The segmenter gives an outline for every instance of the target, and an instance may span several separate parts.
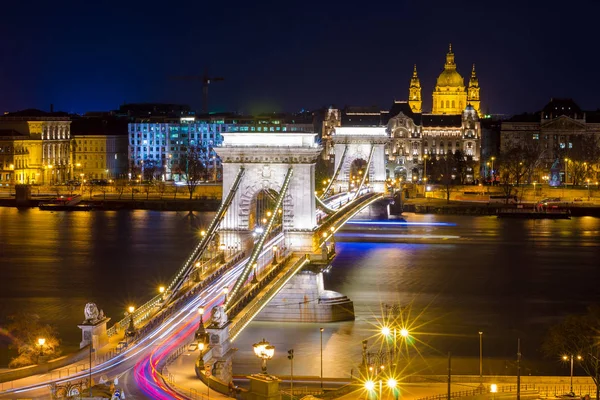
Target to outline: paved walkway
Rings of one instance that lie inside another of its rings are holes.
[[[198,351],[186,352],[166,367],[163,373],[169,379],[168,383],[170,387],[185,395],[192,399],[229,399],[229,397],[222,394],[207,387],[195,374],[195,362],[198,356]]]

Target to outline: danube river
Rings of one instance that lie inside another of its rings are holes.
[[[478,362],[459,364],[462,357],[475,360],[479,354],[479,331],[483,331],[484,372],[502,373],[501,366],[509,370],[515,357],[517,338],[521,338],[526,373],[562,373],[564,368],[554,360],[543,361],[539,351],[545,330],[566,314],[584,312],[587,306],[600,301],[600,219],[586,217],[563,221],[536,221],[500,220],[494,217],[439,216],[407,214],[408,225],[352,225],[353,231],[343,232],[337,237],[337,256],[330,271],[325,274],[325,288],[343,293],[354,301],[357,321],[323,324],[324,376],[348,376],[360,362],[361,341],[368,338],[375,348],[380,344],[377,332],[383,303],[410,305],[411,354],[424,359],[432,366],[450,350],[457,361],[458,373],[478,373]],[[81,335],[76,325],[82,321],[84,304],[89,301],[96,302],[113,321],[121,318],[126,307],[131,304],[140,304],[155,294],[159,285],[164,284],[180,265],[197,239],[199,230],[206,227],[210,219],[208,213],[191,217],[186,213],[137,211],[123,212],[57,213],[0,207],[0,323],[4,326],[9,315],[36,313],[56,326],[67,349],[77,347]],[[320,375],[320,325],[255,322],[238,338],[235,373],[256,373],[260,363],[252,354],[251,345],[264,337],[276,346],[276,354],[269,364],[270,373],[288,373],[287,349],[295,348],[295,374]],[[3,348],[1,362],[6,363],[6,352]]]

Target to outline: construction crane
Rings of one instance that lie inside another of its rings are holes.
[[[209,85],[213,82],[219,81],[223,81],[225,79],[222,77],[209,77],[207,68],[202,76],[197,75],[187,76],[179,76],[173,77],[170,79],[181,81],[202,81],[202,92],[203,96],[202,113],[208,113],[208,89]]]

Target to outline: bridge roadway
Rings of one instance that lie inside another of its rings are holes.
[[[92,367],[92,377],[96,383],[103,377],[111,380],[119,376],[119,386],[123,388],[129,399],[147,398],[160,399],[184,398],[165,385],[160,373],[159,368],[168,356],[190,340],[198,326],[197,306],[201,305],[205,306],[207,319],[213,306],[219,304],[223,301],[222,287],[233,285],[247,262],[247,257],[205,288],[201,294],[194,298],[160,325],[140,339],[119,355]],[[88,369],[59,380],[52,373],[38,375],[2,384],[0,388],[0,398],[49,398],[49,384],[53,382],[60,384],[89,379]],[[337,208],[351,200],[353,193],[335,195],[325,202]],[[284,235],[280,234],[267,242],[261,255],[268,253],[273,245],[279,245],[284,239]]]

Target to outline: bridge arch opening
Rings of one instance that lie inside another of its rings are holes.
[[[276,215],[273,227],[273,231],[277,230],[281,227],[282,217],[282,212],[276,213],[275,208],[276,202],[279,195],[275,190],[267,188],[259,191],[253,196],[249,211],[248,229],[252,231],[256,231],[264,228],[275,212]]]

